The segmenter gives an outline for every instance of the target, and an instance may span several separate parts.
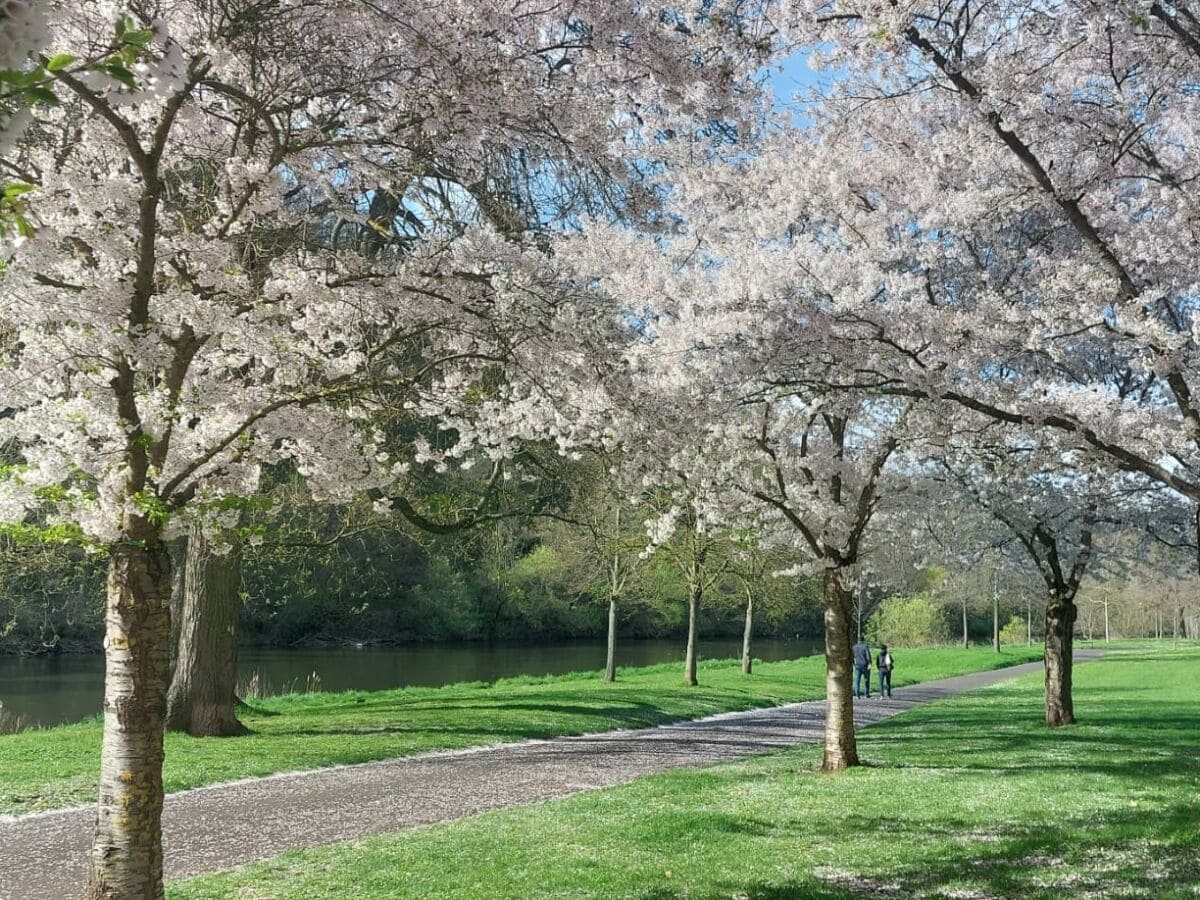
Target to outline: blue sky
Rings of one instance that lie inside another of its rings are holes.
[[[798,119],[797,124],[803,124],[803,106],[794,102],[793,95],[822,83],[827,83],[835,77],[835,73],[830,71],[818,72],[809,67],[807,60],[811,52],[811,47],[795,51],[776,68],[770,71],[768,81],[775,95],[776,107],[780,109],[791,109]]]

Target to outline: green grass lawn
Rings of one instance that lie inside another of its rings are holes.
[[[1043,727],[1041,675],[1034,675],[917,709],[861,732],[860,747],[868,766],[835,776],[818,774],[819,748],[814,746],[737,763],[654,776],[618,788],[282,857],[247,869],[171,885],[169,900],[316,900],[320,898],[617,898],[715,900],[805,898],[1022,898],[1105,897],[1183,898],[1200,896],[1200,706],[1195,687],[1200,647],[1127,652],[1077,667],[1075,699],[1082,724],[1054,731]]]
[[[655,724],[728,711],[823,697],[823,656],[757,665],[753,676],[743,676],[736,660],[717,660],[702,662],[699,688],[687,688],[682,684],[682,666],[675,664],[621,670],[616,684],[604,684],[597,673],[503,680],[490,685],[478,683],[436,688],[294,695],[255,701],[242,718],[252,733],[242,737],[197,739],[171,733],[166,740],[165,786],[172,791],[250,776],[396,757],[421,752]],[[94,800],[102,729],[98,718],[82,723],[0,737],[0,814],[59,807]],[[1004,666],[1040,657],[1041,648],[1019,646],[994,655],[989,648],[939,648],[899,651],[895,685]]]

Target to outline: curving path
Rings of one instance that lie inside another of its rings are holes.
[[[294,850],[468,816],[504,806],[532,803],[627,782],[647,774],[743,757],[822,740],[824,701],[810,701],[767,709],[725,714],[653,728],[535,741],[277,775],[168,794],[164,811],[165,875],[172,880],[224,869]],[[94,814],[90,806],[0,819],[0,900],[54,900],[82,896],[88,846]],[[899,689],[893,699],[873,699],[856,704],[855,719],[859,727],[878,722],[916,706],[1042,669],[1039,662],[949,678]],[[1077,653],[1077,661],[1097,657],[1099,652]]]

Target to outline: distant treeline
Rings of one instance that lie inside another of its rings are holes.
[[[246,643],[280,646],[327,641],[406,642],[456,640],[548,640],[604,636],[608,602],[594,573],[561,539],[566,528],[549,529],[513,520],[473,534],[427,539],[399,529],[373,528],[337,536],[337,525],[316,521],[329,514],[318,509],[259,529],[261,533],[244,547],[242,573],[242,632]],[[41,653],[94,651],[100,649],[105,559],[72,546],[30,543],[0,537],[0,653]],[[632,580],[622,607],[621,634],[628,637],[682,636],[686,627],[685,586],[681,576],[666,559],[651,559]],[[766,636],[820,635],[820,615],[814,585],[803,579],[787,579],[784,597],[777,596],[756,620],[756,633]],[[741,635],[743,588],[731,579],[715,586],[703,609],[703,632],[709,635]]]

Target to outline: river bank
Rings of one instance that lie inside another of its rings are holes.
[[[557,675],[602,667],[606,647],[601,639],[546,643],[476,642],[358,645],[352,642],[313,647],[243,647],[239,653],[240,697],[260,697],[307,690],[314,684],[324,691],[376,691],[410,686],[435,687],[464,682],[488,682],[507,677]],[[101,711],[104,660],[100,653],[26,657],[0,657],[0,702],[8,715],[30,726],[50,726],[79,721]],[[649,639],[618,642],[618,665],[645,666],[683,659],[683,640]],[[755,640],[754,656],[767,661],[797,658],[823,652],[820,638],[780,639],[762,638]],[[740,653],[740,642],[733,638],[715,638],[701,641],[701,658],[732,658]]]

